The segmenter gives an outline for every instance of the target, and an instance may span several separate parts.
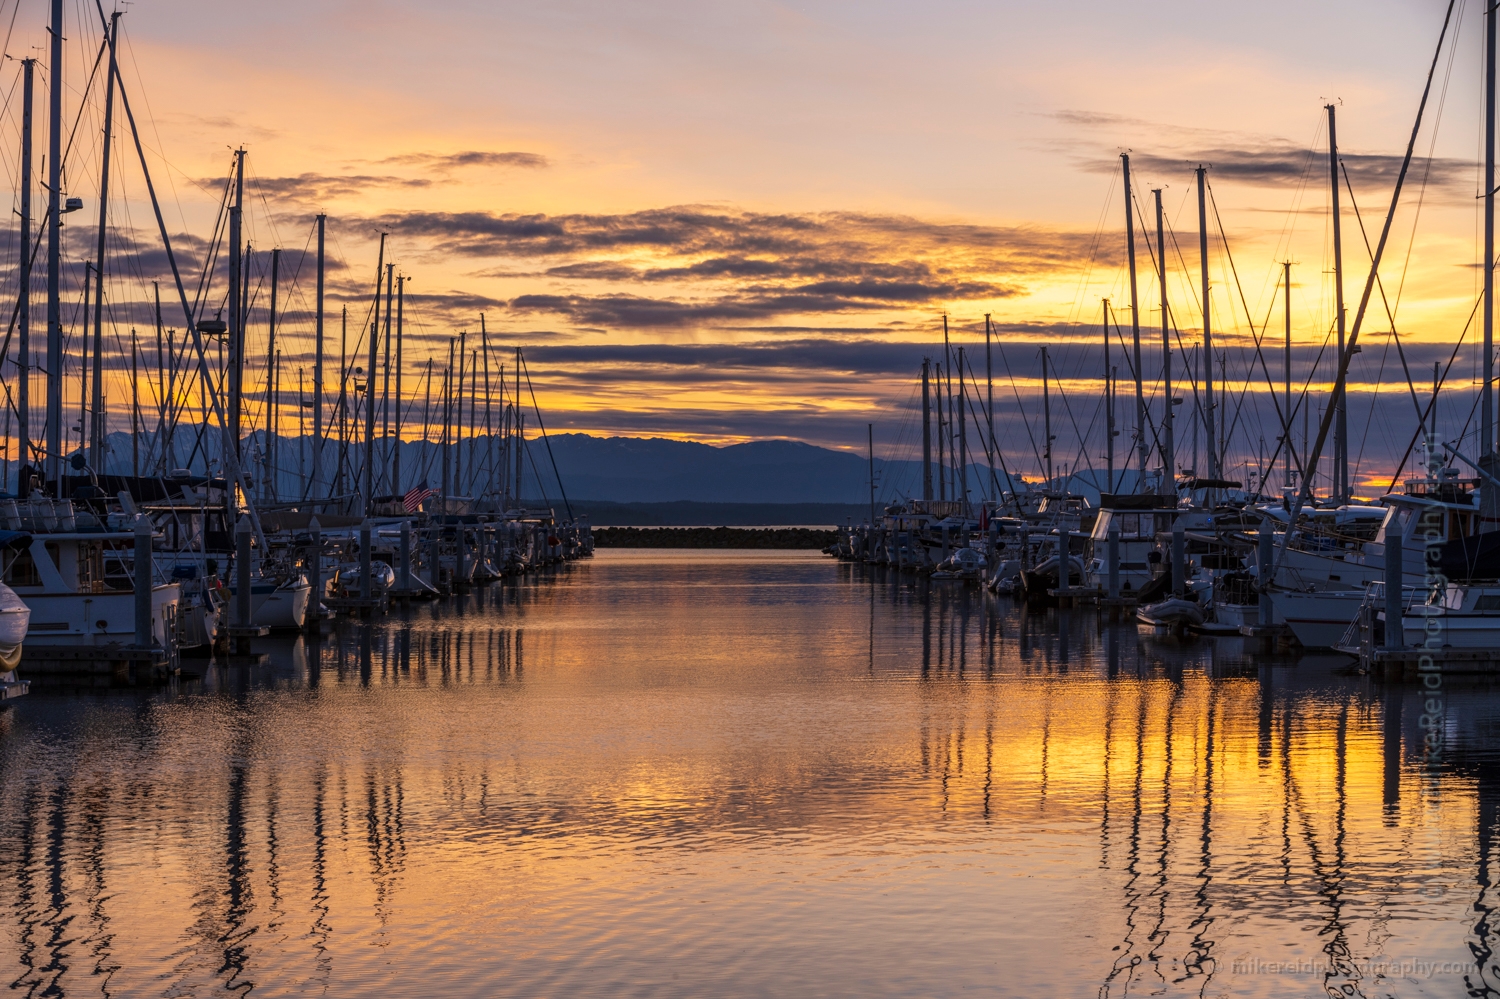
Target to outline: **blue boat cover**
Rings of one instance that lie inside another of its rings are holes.
[[[13,547],[20,548],[29,547],[33,536],[26,532],[0,530],[0,548]]]

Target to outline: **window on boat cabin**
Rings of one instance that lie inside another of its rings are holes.
[[[1417,539],[1425,539],[1430,533],[1440,539],[1448,538],[1446,527],[1447,523],[1446,511],[1439,507],[1427,507],[1416,513],[1417,522],[1413,530]]]
[[[203,547],[204,537],[204,518],[193,513],[188,513],[185,518],[185,522],[179,520],[174,516],[173,523],[175,532],[174,537],[178,550],[185,550]]]
[[[1500,594],[1486,594],[1478,597],[1474,609],[1477,611],[1500,611]]]
[[[34,586],[41,585],[41,579],[29,549],[23,549],[12,554],[7,558],[4,573],[4,580],[7,585],[14,586]]]
[[[131,564],[126,564],[124,552],[110,552],[103,562],[103,577],[108,588],[119,590],[133,590],[133,554],[131,560]]]
[[[1403,505],[1398,505],[1393,507],[1386,521],[1386,527],[1387,535],[1394,531],[1405,537],[1414,512],[1414,508]]]
[[[1138,514],[1130,513],[1132,514],[1118,514],[1120,523],[1119,527],[1121,535],[1135,535],[1139,533],[1140,527],[1140,518]]]
[[[1452,516],[1455,521],[1454,528],[1454,537],[1467,537],[1474,533],[1474,514],[1466,512],[1455,511]]]

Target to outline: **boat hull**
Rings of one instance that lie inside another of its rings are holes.
[[[269,583],[251,585],[251,625],[257,627],[267,627],[273,630],[295,630],[304,628],[311,587],[303,577],[294,582],[277,585]],[[231,627],[238,625],[236,590],[231,586],[226,602],[227,617]]]
[[[1340,644],[1350,625],[1358,614],[1365,595],[1364,590],[1352,591],[1329,591],[1306,593],[1287,591],[1272,591],[1273,609],[1285,622],[1300,644],[1308,648],[1334,648]]]
[[[1442,648],[1500,650],[1500,619],[1492,614],[1445,613],[1429,617],[1419,614],[1407,614],[1402,616],[1403,634],[1408,645],[1420,645],[1426,639],[1428,621],[1437,621],[1438,625],[1433,632],[1436,637],[1436,646]]]
[[[128,590],[102,593],[19,593],[31,610],[24,644],[34,647],[98,646],[134,643],[135,594]],[[151,622],[153,642],[170,649],[175,642],[176,620],[180,591],[178,584],[160,584],[153,587]]]

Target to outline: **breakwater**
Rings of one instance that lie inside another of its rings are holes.
[[[709,548],[732,549],[823,549],[837,541],[838,532],[834,530],[799,528],[780,528],[758,529],[719,527],[654,528],[612,527],[596,529],[592,532],[595,546],[601,548]]]

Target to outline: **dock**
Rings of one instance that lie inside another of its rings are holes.
[[[121,683],[131,685],[167,682],[181,672],[176,656],[168,650],[157,648],[146,649],[118,644],[99,646],[59,646],[25,645],[16,672],[30,679],[45,678],[49,681],[77,683],[92,685]]]
[[[325,597],[322,602],[330,611],[347,616],[366,618],[378,613],[387,613],[389,606],[389,594],[381,594],[369,597],[352,596],[344,597]]]
[[[21,697],[28,693],[31,681],[18,679],[16,670],[13,669],[0,674],[0,704],[13,699]]]
[[[1379,649],[1362,656],[1372,677],[1389,681],[1416,682],[1425,674],[1435,673],[1442,676],[1500,676],[1500,649],[1466,649],[1444,648],[1430,650],[1419,648],[1403,649]]]

